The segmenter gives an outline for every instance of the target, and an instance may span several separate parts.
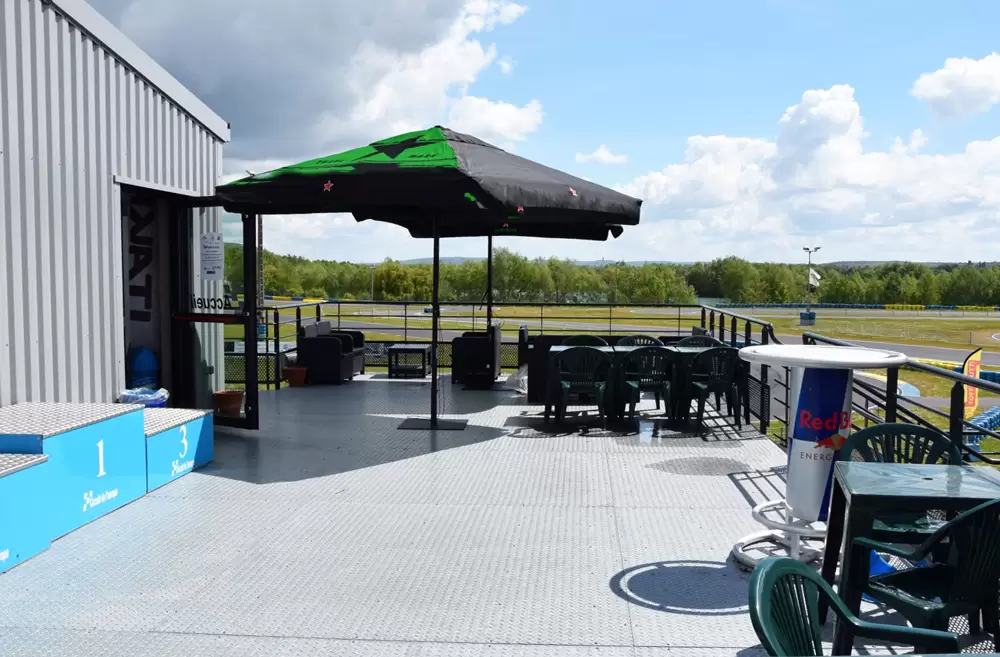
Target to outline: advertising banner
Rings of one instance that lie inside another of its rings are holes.
[[[982,349],[980,348],[971,353],[965,360],[963,364],[962,373],[969,377],[980,378],[980,373],[982,353]],[[976,415],[978,408],[979,389],[971,386],[965,386],[965,402],[964,415],[965,419],[970,419]]]

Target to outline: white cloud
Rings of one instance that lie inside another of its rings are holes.
[[[1000,101],[1000,54],[995,52],[978,60],[969,58],[948,58],[943,68],[930,73],[923,73],[916,81],[910,91],[913,95],[928,102],[934,112],[942,117],[961,117],[984,112]]]
[[[575,157],[577,163],[584,163],[595,162],[605,164],[617,164],[626,163],[629,158],[625,155],[618,155],[614,154],[608,149],[606,145],[602,144],[593,152],[588,154],[582,153],[577,153]]]
[[[914,130],[907,143],[899,139],[886,151],[867,151],[861,111],[850,86],[842,85],[804,92],[801,102],[788,108],[779,121],[775,139],[717,136],[691,136],[684,161],[638,177],[620,189],[644,199],[642,232],[650,248],[694,259],[736,254],[757,259],[794,259],[801,242],[816,241],[824,245],[824,257],[831,259],[885,259],[891,257],[933,260],[967,260],[977,246],[977,233],[994,221],[1000,206],[1000,138],[969,143],[963,151],[946,155],[931,155],[920,152],[928,140],[922,130]]]
[[[514,65],[514,60],[508,56],[505,56],[500,58],[497,62],[499,68],[501,72],[505,75],[509,75],[512,73]]]
[[[544,114],[541,103],[537,100],[533,100],[521,107],[508,103],[468,95],[451,102],[448,119],[448,126],[456,130],[472,134],[487,141],[510,142],[522,141],[541,124]]]
[[[413,128],[444,123],[456,102],[462,102],[481,73],[497,61],[496,46],[482,40],[492,31],[515,22],[527,9],[522,5],[505,0],[368,0],[364,2],[330,2],[326,0],[290,0],[249,3],[239,0],[90,0],[92,4],[233,125],[233,140],[225,154],[237,160],[299,160],[344,149]],[[516,141],[537,127],[540,117],[532,124],[524,120],[512,121],[509,135],[500,124],[492,131],[504,139]],[[541,107],[530,106],[529,115],[541,117]]]

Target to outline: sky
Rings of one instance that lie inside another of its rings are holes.
[[[1000,3],[990,0],[949,3],[919,0],[738,0],[693,2],[660,0],[88,0],[92,5],[232,125],[232,142],[225,147],[225,181],[437,124],[478,136],[508,150],[643,199],[641,223],[616,240],[601,243],[505,237],[494,242],[531,257],[688,262],[735,255],[756,261],[799,262],[803,246],[821,246],[818,261],[855,260],[965,261],[998,259],[1000,248],[1000,37]],[[431,242],[411,239],[404,229],[339,215],[266,216],[263,241],[268,250],[318,259],[370,262],[430,256]],[[485,238],[442,241],[444,256],[484,257]]]

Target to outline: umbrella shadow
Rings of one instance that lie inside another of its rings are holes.
[[[501,429],[472,425],[461,431],[402,431],[398,429],[400,418],[369,416],[351,426],[340,425],[330,417],[310,418],[306,421],[284,421],[279,428],[255,432],[219,427],[215,430],[215,460],[198,471],[206,475],[257,484],[300,481],[324,477],[423,456],[437,452],[469,446],[495,439],[505,434]]]
[[[681,615],[710,616],[743,615],[748,612],[749,578],[732,565],[722,562],[690,560],[653,562],[630,567],[616,574],[610,581],[610,588],[616,595],[629,603],[652,610]]]

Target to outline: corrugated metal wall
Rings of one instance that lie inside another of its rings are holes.
[[[124,387],[124,348],[122,228],[119,187],[112,182],[115,175],[210,196],[221,171],[222,142],[56,10],[39,0],[3,0],[0,4],[0,406],[19,401],[109,401]],[[198,220],[201,230],[219,231],[219,213],[207,210]]]

